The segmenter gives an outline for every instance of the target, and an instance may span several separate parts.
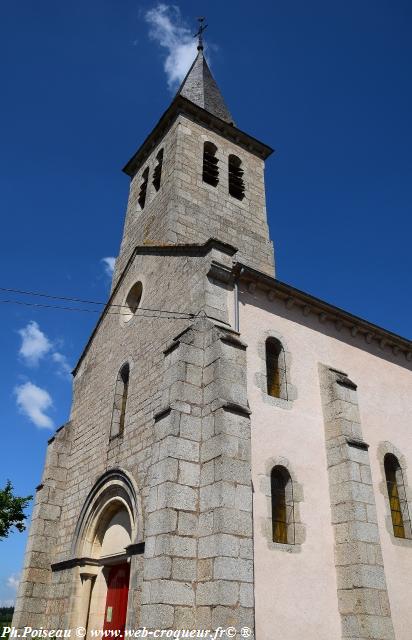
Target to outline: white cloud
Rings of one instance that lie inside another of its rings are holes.
[[[114,270],[116,257],[106,257],[101,259],[104,264],[105,272],[107,276],[112,277]]]
[[[58,352],[53,352],[51,356],[53,361],[59,366],[57,370],[58,374],[70,380],[72,379],[71,374],[72,367],[70,365],[65,355]]]
[[[164,67],[167,77],[168,86],[171,89],[183,80],[195,57],[196,53],[197,43],[190,29],[183,23],[179,8],[177,6],[160,3],[154,8],[146,12],[145,17],[146,22],[150,25],[149,33],[149,37],[154,41],[167,50],[167,56],[165,60]]]
[[[25,327],[18,332],[22,339],[22,343],[19,352],[27,365],[32,366],[37,366],[39,362],[52,348],[52,344],[44,333],[40,329],[36,321],[30,321]]]
[[[46,390],[41,388],[30,382],[27,382],[14,388],[16,396],[16,400],[19,410],[25,415],[39,428],[53,428],[53,421],[45,412],[52,407],[53,403],[52,398]]]
[[[19,352],[27,366],[37,366],[42,359],[46,356],[51,357],[52,361],[58,365],[57,372],[61,376],[71,380],[71,367],[65,355],[55,350],[55,348],[58,344],[52,342],[40,328],[37,322],[31,320],[24,328],[18,331],[22,339],[22,343]]]
[[[7,587],[16,591],[19,585],[20,578],[20,574],[11,574],[7,579],[6,583]]]

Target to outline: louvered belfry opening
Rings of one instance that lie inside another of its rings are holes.
[[[143,209],[145,205],[146,199],[148,182],[149,172],[149,168],[146,168],[143,173],[142,176],[142,182],[140,188],[138,199],[138,203],[139,203],[141,209]]]
[[[153,174],[153,178],[152,182],[154,187],[156,191],[159,191],[161,184],[162,169],[163,159],[163,149],[161,149],[156,156],[156,165]]]
[[[275,466],[271,472],[271,495],[272,517],[272,536],[273,542],[284,544],[294,544],[294,519],[293,496],[292,481],[289,473],[286,468],[279,466]]]
[[[408,505],[402,470],[398,460],[393,454],[387,454],[384,459],[384,465],[388,495],[394,536],[400,538],[406,538],[410,528],[410,521]]]
[[[203,159],[203,181],[215,187],[216,187],[219,181],[219,175],[218,160],[216,157],[217,147],[213,143],[209,142],[204,142]]]
[[[245,190],[243,178],[244,171],[241,167],[243,162],[237,156],[230,154],[228,161],[228,169],[229,177],[228,175],[229,185],[229,194],[237,199],[242,200],[245,195]]]

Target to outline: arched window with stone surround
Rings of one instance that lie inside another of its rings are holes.
[[[128,362],[121,367],[116,380],[111,429],[110,437],[120,436],[123,434],[124,430],[127,402],[129,379],[129,372],[130,370]]]
[[[266,355],[267,394],[275,398],[287,398],[285,362],[285,356],[282,344],[277,338],[269,337],[265,342]]]
[[[211,142],[208,141],[204,143],[203,152],[203,166],[202,177],[203,181],[215,187],[216,187],[219,181],[219,177],[218,158],[216,157],[217,147]]]
[[[293,499],[293,486],[291,477],[287,469],[282,466],[274,466],[271,472],[271,491],[272,523],[272,536],[273,542],[285,544],[294,544],[295,540],[294,514]]]
[[[391,515],[394,536],[398,538],[410,538],[410,521],[408,505],[402,469],[397,457],[391,453],[387,453],[384,458],[384,466],[387,489]]]

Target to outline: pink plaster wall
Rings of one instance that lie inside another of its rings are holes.
[[[325,449],[323,416],[320,397],[318,363],[322,363],[346,372],[357,385],[364,440],[370,444],[369,453],[378,514],[378,521],[394,627],[397,640],[409,640],[412,626],[411,586],[412,578],[412,540],[402,546],[393,543],[384,520],[388,513],[381,485],[383,480],[378,453],[379,442],[389,441],[401,451],[408,463],[412,464],[412,377],[411,366],[402,355],[395,357],[388,349],[382,351],[376,346],[367,345],[363,337],[352,337],[345,328],[339,332],[330,324],[321,324],[315,315],[304,317],[299,309],[287,310],[283,302],[276,299],[270,303],[265,294],[240,292],[240,330],[242,339],[248,344],[248,394],[252,412],[252,474],[254,487],[256,640],[273,640],[278,637],[284,640],[328,640],[341,637],[337,598],[334,550]],[[296,554],[271,548],[263,533],[261,523],[268,514],[266,500],[259,486],[259,475],[264,474],[268,461],[279,456],[288,459],[298,482],[303,485],[304,500],[300,505],[301,520],[306,528],[306,540]],[[288,409],[272,406],[264,402],[263,393],[256,383],[256,373],[262,369],[258,343],[264,342],[268,329],[281,334],[292,356],[291,383],[297,387],[297,398]]]

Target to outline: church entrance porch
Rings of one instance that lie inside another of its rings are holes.
[[[91,629],[102,630],[119,630],[123,633],[126,621],[130,570],[130,565],[127,560],[126,549],[131,543],[131,524],[128,511],[121,503],[114,501],[106,511],[102,520],[97,528],[96,535],[93,545],[94,557],[98,559],[100,566],[97,571],[89,596],[89,613],[86,627],[89,637]],[[83,597],[87,598],[88,594],[86,592]]]
[[[139,589],[143,573],[142,561],[136,558],[135,554],[141,554],[143,549],[141,512],[139,498],[131,476],[119,469],[114,469],[107,472],[96,482],[84,504],[78,523],[72,545],[72,555],[77,561],[72,574],[72,593],[68,616],[69,627],[73,629],[80,627],[84,628],[87,640],[92,637],[92,631],[107,632],[117,631],[117,636],[122,638],[128,616],[136,614],[133,606],[128,606],[129,601],[134,602],[135,590]],[[134,584],[134,590],[129,590],[129,583]]]

